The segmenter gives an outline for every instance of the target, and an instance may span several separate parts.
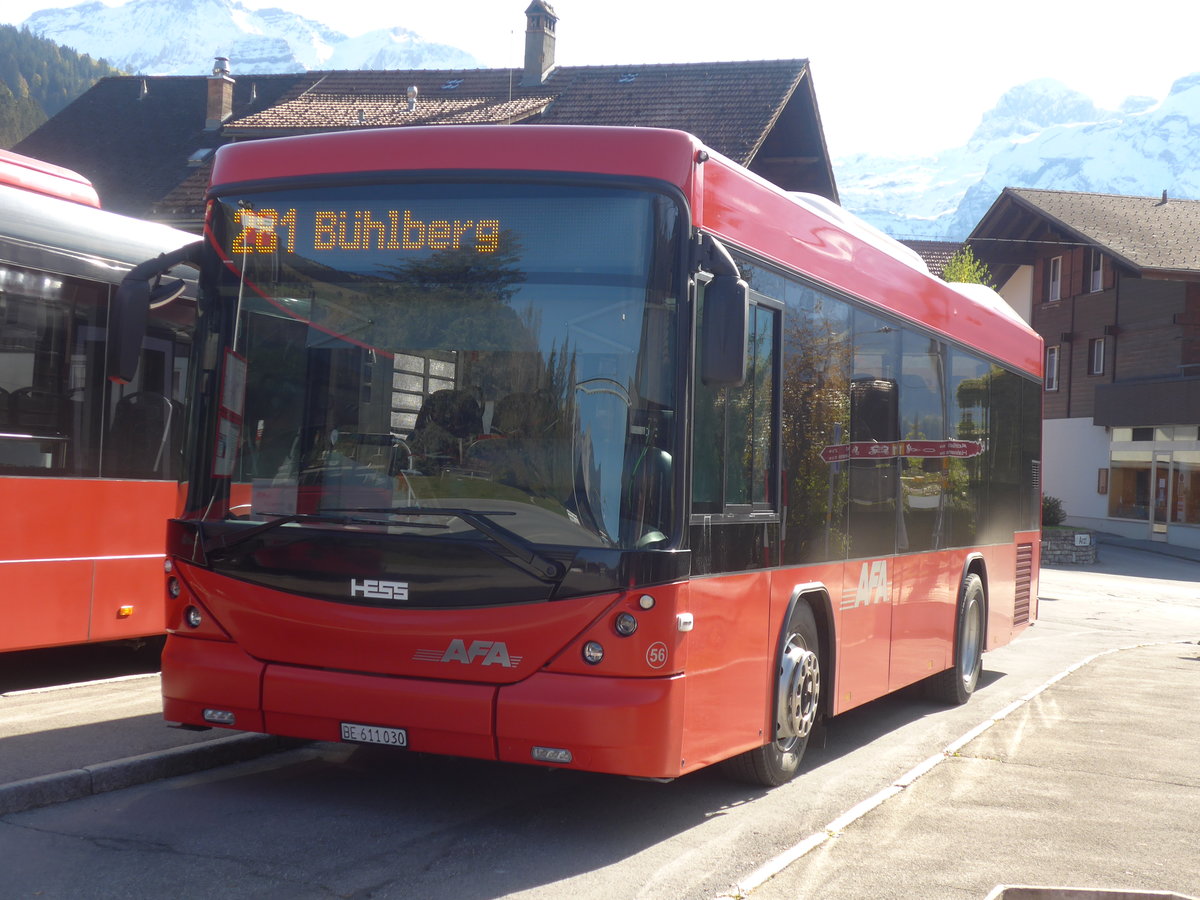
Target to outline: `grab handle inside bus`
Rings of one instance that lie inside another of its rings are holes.
[[[747,370],[746,350],[749,332],[749,289],[727,249],[717,240],[709,235],[702,235],[699,271],[710,273],[712,278],[702,286],[702,305],[700,323],[701,380],[706,386],[739,386],[745,382]]]
[[[107,378],[122,385],[131,382],[136,374],[143,340],[145,336],[149,309],[178,297],[186,287],[182,280],[174,279],[164,282],[162,276],[175,266],[186,263],[198,267],[203,243],[198,241],[140,264],[129,271],[120,283],[109,309]]]

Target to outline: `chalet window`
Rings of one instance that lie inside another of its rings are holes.
[[[1093,248],[1089,250],[1088,289],[1091,292],[1098,292],[1103,290],[1103,253],[1097,249]]]
[[[1059,390],[1059,355],[1060,348],[1056,346],[1046,348],[1046,359],[1044,379],[1045,381],[1045,390],[1048,392]]]
[[[1089,340],[1089,374],[1094,375],[1102,375],[1104,372],[1105,358],[1105,340],[1102,338]]]
[[[1053,302],[1061,300],[1062,256],[1050,258],[1046,261],[1045,272],[1044,297],[1046,302]]]

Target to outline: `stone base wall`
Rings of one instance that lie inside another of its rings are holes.
[[[1074,565],[1088,565],[1096,563],[1096,541],[1094,532],[1086,529],[1055,528],[1042,531],[1041,562],[1046,565],[1067,564]]]

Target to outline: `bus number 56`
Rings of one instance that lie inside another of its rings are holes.
[[[654,669],[660,669],[666,664],[668,656],[668,650],[666,646],[663,642],[656,642],[647,649],[646,656],[647,664]]]

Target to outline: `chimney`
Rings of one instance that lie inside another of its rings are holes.
[[[527,22],[524,68],[521,86],[537,86],[543,84],[546,77],[554,67],[555,29],[557,18],[551,6],[544,0],[534,0],[526,10]]]
[[[212,131],[218,130],[224,122],[232,116],[234,79],[230,75],[229,59],[225,57],[217,57],[214,62],[212,73],[208,79],[207,90],[207,104],[205,130]]]

